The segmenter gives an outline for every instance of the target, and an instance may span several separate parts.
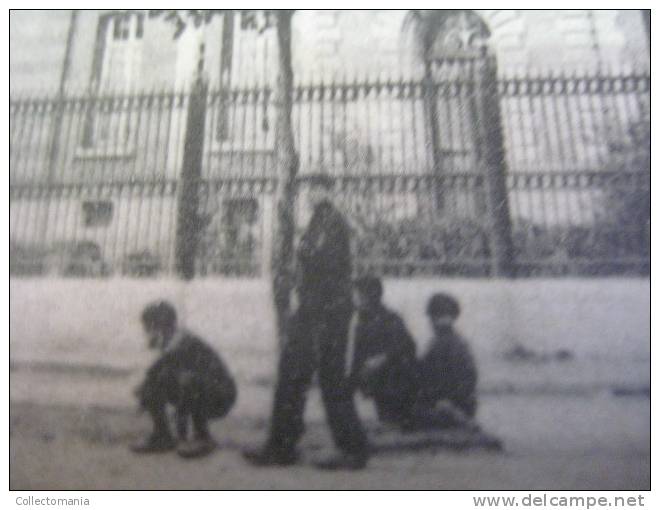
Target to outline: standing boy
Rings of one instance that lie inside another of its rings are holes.
[[[321,469],[360,469],[366,467],[368,456],[366,437],[355,408],[352,388],[344,374],[348,328],[352,313],[351,294],[351,262],[349,225],[331,201],[332,180],[328,176],[319,175],[310,177],[309,198],[313,214],[299,244],[297,252],[297,268],[299,280],[296,288],[299,306],[289,322],[289,338],[280,355],[269,436],[262,449],[243,453],[247,460],[256,466],[290,465],[297,461],[296,446],[304,430],[304,412],[306,396],[314,374],[318,370],[318,378],[327,418],[334,441],[338,449],[338,454],[316,464]]]

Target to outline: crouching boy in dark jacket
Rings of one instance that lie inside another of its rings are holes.
[[[218,354],[202,340],[193,334],[178,328],[176,311],[171,304],[162,301],[147,306],[141,316],[143,328],[149,340],[149,348],[161,350],[161,355],[147,371],[144,381],[136,391],[140,407],[148,412],[153,422],[153,431],[148,437],[133,446],[132,450],[139,453],[164,452],[176,448],[182,457],[195,457],[210,453],[214,445],[208,429],[208,419],[223,418],[232,409],[237,396],[235,382]],[[171,434],[166,411],[167,404],[174,405],[177,439]],[[192,440],[188,440],[189,421],[192,421],[193,435]]]

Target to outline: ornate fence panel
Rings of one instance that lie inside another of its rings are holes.
[[[435,74],[432,84],[419,79],[398,78],[322,81],[295,86],[293,120],[300,165],[299,226],[307,222],[305,176],[321,172],[334,177],[337,201],[353,225],[358,270],[390,275],[427,274],[485,276],[492,274],[492,223],[484,174],[475,107],[476,81],[449,69]],[[175,271],[176,233],[190,93],[157,92],[47,98],[11,98],[10,107],[10,262],[12,274],[129,275],[171,274]],[[645,76],[523,76],[499,79],[498,91],[507,171],[505,179],[518,275],[649,274],[650,149],[649,79]],[[205,111],[200,175],[196,178],[198,239],[194,265],[195,275],[258,276],[268,271],[273,227],[273,193],[275,182],[275,109],[268,86],[204,91]],[[437,119],[428,114],[429,86],[435,93]],[[432,121],[438,138],[432,151]]]
[[[180,93],[92,95],[37,100],[31,98],[10,101],[11,150],[10,173],[10,215],[11,271],[16,274],[104,275],[116,272],[135,276],[172,271],[177,189],[188,95]]]
[[[566,76],[520,77],[504,80],[499,83],[507,147],[509,199],[514,223],[514,236],[519,274],[648,274],[650,267],[650,139],[649,77],[639,75],[613,75],[609,76]]]
[[[357,260],[361,271],[400,275],[423,274],[492,275],[492,218],[489,210],[479,134],[474,75],[451,62],[433,76],[434,99],[437,103],[437,143],[435,159],[431,150],[431,118],[424,98],[429,92],[426,82],[401,79],[320,83],[297,88],[294,122],[301,159],[301,174],[322,172],[336,176],[336,197],[355,227]],[[506,78],[498,82],[506,170],[505,183],[512,225],[516,275],[550,275],[649,274],[650,165],[649,80],[645,75],[576,77],[542,76]]]
[[[487,231],[482,225],[485,209],[483,179],[477,169],[477,150],[473,131],[474,83],[461,74],[438,80],[434,85],[438,102],[439,148],[440,169],[434,168],[427,98],[429,85],[421,81],[387,78],[371,81],[307,84],[296,89],[296,104],[293,114],[300,156],[302,183],[306,174],[323,173],[335,176],[337,201],[352,222],[355,232],[355,250],[359,271],[370,271],[382,274],[487,274],[490,261]],[[304,196],[299,202],[301,219],[305,217]]]
[[[202,219],[201,241],[197,257],[197,274],[202,275],[220,274],[232,276],[256,276],[265,274],[268,270],[272,229],[272,216],[275,168],[274,149],[274,112],[270,99],[272,91],[262,86],[227,90],[211,90],[207,98],[207,113],[202,166],[202,185],[200,189],[200,212]]]

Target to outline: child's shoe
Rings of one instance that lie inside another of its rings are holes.
[[[177,454],[183,458],[189,459],[202,457],[208,455],[214,450],[216,445],[211,438],[196,438],[192,440],[181,442],[177,449]]]
[[[176,446],[176,442],[171,435],[161,434],[152,434],[147,437],[131,445],[131,450],[135,453],[143,454],[156,453],[164,453],[173,450]]]

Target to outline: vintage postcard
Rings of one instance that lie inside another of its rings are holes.
[[[14,10],[9,13],[10,486],[11,490],[210,489],[650,490],[650,10],[451,10]]]

